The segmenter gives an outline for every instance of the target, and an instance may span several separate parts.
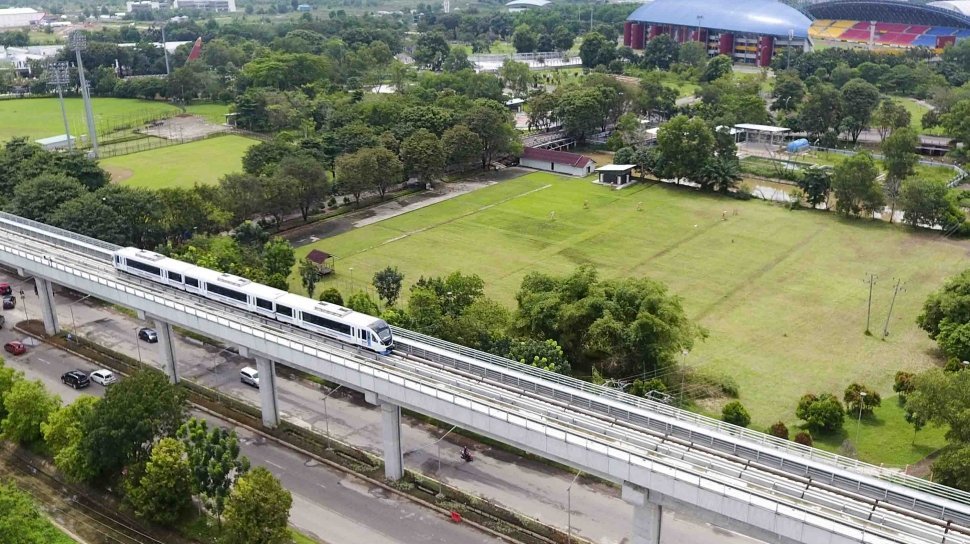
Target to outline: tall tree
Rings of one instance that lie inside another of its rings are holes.
[[[536,51],[538,36],[527,24],[520,24],[515,29],[512,38],[512,43],[517,53],[530,53]]]
[[[290,177],[295,180],[294,190],[297,203],[304,221],[308,220],[310,210],[324,200],[329,193],[330,187],[327,173],[323,165],[312,156],[307,153],[292,154],[282,159],[277,168],[278,175]]]
[[[879,106],[873,114],[872,119],[872,124],[876,127],[881,139],[885,139],[888,134],[897,129],[909,127],[911,123],[911,115],[905,107],[892,98],[887,97],[883,99]]]
[[[291,495],[269,471],[258,466],[238,479],[230,494],[226,506],[223,542],[227,544],[282,544],[289,541],[288,520],[292,499]]]
[[[157,438],[173,435],[186,418],[187,408],[184,390],[170,383],[163,373],[152,370],[144,370],[135,373],[108,389],[102,401],[96,405],[93,415],[88,420],[80,446],[85,455],[84,470],[80,471],[84,480],[113,475],[128,465],[145,461],[149,453],[149,447]]]
[[[663,176],[671,178],[679,178],[696,179],[700,176],[702,168],[713,153],[715,142],[712,129],[699,117],[689,118],[684,115],[678,115],[660,128],[657,138],[659,151],[663,158],[664,164]]]
[[[100,399],[92,396],[82,395],[70,404],[61,408],[50,414],[46,422],[41,425],[41,429],[46,446],[53,455],[55,464],[59,470],[73,480],[78,480],[80,474],[79,470],[83,468],[83,458],[79,449],[87,421],[92,415]]]
[[[292,245],[286,240],[280,237],[274,237],[265,243],[262,249],[262,256],[263,267],[267,276],[280,275],[284,277],[288,276],[296,262]]]
[[[883,140],[881,146],[883,157],[883,164],[886,171],[884,185],[885,192],[890,201],[891,206],[890,223],[892,221],[903,180],[912,175],[918,162],[919,157],[916,150],[919,142],[917,134],[912,129],[905,127],[893,131],[891,135]]]
[[[184,445],[191,477],[191,490],[210,511],[220,520],[233,483],[249,470],[249,461],[245,456],[241,457],[238,439],[235,433],[222,427],[209,428],[205,420],[191,418],[179,428],[177,435]]]
[[[143,470],[134,469],[126,481],[126,497],[137,515],[158,524],[170,526],[179,521],[191,507],[191,473],[185,447],[181,442],[173,438],[163,438],[153,447]]]
[[[616,42],[611,42],[602,34],[598,32],[589,32],[583,36],[583,40],[580,46],[580,56],[583,66],[587,68],[594,68],[598,66],[606,66],[615,58]]]
[[[503,105],[493,101],[479,99],[471,109],[464,115],[463,124],[479,137],[479,142],[476,147],[480,157],[483,171],[501,153],[516,151],[519,146],[518,136],[511,121],[510,115]]]
[[[35,220],[45,223],[49,223],[56,210],[61,204],[77,198],[86,193],[87,189],[75,179],[63,174],[43,174],[19,184],[13,188],[13,197],[8,208],[11,212],[26,218]]]
[[[847,82],[841,89],[841,97],[846,113],[841,126],[851,137],[853,144],[857,143],[860,133],[870,126],[873,113],[878,105],[881,97],[879,90],[873,85],[860,78],[856,78]]]
[[[450,47],[441,33],[422,33],[418,38],[413,51],[412,56],[416,62],[434,71],[439,71],[450,52]]]
[[[21,444],[30,445],[42,439],[41,425],[47,421],[48,417],[60,407],[61,403],[60,397],[49,393],[40,380],[18,380],[13,385],[10,391],[4,395],[3,402],[6,414],[2,422],[3,437]]]
[[[513,96],[524,96],[533,80],[533,75],[529,67],[526,63],[514,61],[510,58],[504,60],[498,72],[508,88],[513,91]]]
[[[301,279],[301,283],[309,298],[313,298],[316,286],[322,276],[316,264],[308,259],[304,259],[300,262],[299,273]]]
[[[839,128],[846,110],[842,101],[842,96],[837,89],[830,85],[824,84],[812,89],[799,111],[799,125],[808,132],[813,141],[821,140],[828,133]]]
[[[479,136],[464,125],[459,124],[446,130],[442,136],[441,140],[442,150],[446,157],[446,161],[449,166],[462,165],[473,161],[477,159],[479,155],[478,150],[480,143]]]
[[[396,267],[389,266],[375,273],[372,282],[380,298],[384,301],[387,306],[393,306],[400,294],[404,276]]]
[[[776,76],[775,83],[773,90],[773,96],[774,100],[771,107],[772,110],[788,112],[797,110],[805,96],[806,90],[805,85],[795,72],[786,72],[781,73]]]
[[[415,176],[423,183],[430,183],[440,176],[443,171],[445,163],[445,155],[441,142],[437,136],[425,129],[420,129],[403,141],[401,145],[400,155],[407,173]]]
[[[1,357],[0,359],[0,422],[6,417],[7,412],[4,403],[5,397],[12,389],[15,383],[23,379],[24,377],[23,373],[11,367],[5,365]]]
[[[827,168],[814,165],[804,170],[802,175],[798,182],[799,188],[805,193],[807,202],[815,209],[824,202],[827,206],[829,194],[831,190],[831,171]]]
[[[857,215],[866,214],[870,216],[885,206],[885,200],[882,189],[877,182],[878,170],[872,157],[868,152],[861,152],[844,159],[835,166],[832,177],[832,186],[836,201],[836,211],[846,215]]]
[[[678,60],[679,54],[679,44],[672,39],[669,35],[663,34],[649,41],[646,45],[643,53],[642,62],[645,67],[666,71]]]
[[[945,230],[955,224],[963,223],[966,219],[965,214],[950,197],[951,191],[943,180],[928,180],[916,178],[912,178],[903,182],[898,200],[900,209],[904,212],[902,221],[913,226],[922,226],[929,227],[942,226]]]

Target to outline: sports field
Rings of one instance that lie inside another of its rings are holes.
[[[58,98],[39,98],[37,99],[20,99],[0,100],[0,142],[19,136],[26,136],[33,140],[65,133]],[[175,114],[181,111],[177,107],[164,102],[127,99],[105,98],[92,98],[92,109],[99,132],[121,124],[146,120],[159,115],[168,113]],[[81,98],[65,98],[65,105],[72,134],[78,135],[86,133],[83,106]],[[222,123],[227,106],[215,104],[188,105],[187,113],[196,113],[216,122]]]
[[[251,139],[234,135],[226,135],[188,143],[104,159],[100,162],[101,166],[111,173],[113,182],[139,187],[156,189],[168,187],[191,187],[195,184],[215,184],[223,175],[242,170],[242,156],[249,147],[257,142]]]
[[[841,393],[852,380],[867,384],[891,397],[892,376],[898,369],[919,370],[933,364],[934,343],[913,323],[926,296],[950,275],[969,266],[970,244],[875,221],[841,219],[830,213],[788,210],[762,201],[744,202],[668,186],[635,186],[618,192],[583,181],[537,172],[297,249],[298,259],[315,247],[337,256],[335,285],[345,287],[351,266],[357,285],[368,282],[376,269],[396,265],[406,274],[406,286],[422,275],[439,275],[458,269],[484,277],[489,295],[513,307],[514,295],[524,275],[533,270],[563,275],[582,263],[595,263],[603,276],[646,276],[662,281],[683,298],[688,314],[711,332],[689,355],[686,363],[699,369],[732,375],[741,385],[741,399],[753,416],[753,427],[762,429],[779,418],[795,426],[794,408],[798,398],[808,391]],[[872,337],[865,336],[867,292],[866,273],[878,274],[872,302]],[[897,298],[885,341],[880,339],[892,295],[893,278],[901,278],[905,289]],[[300,289],[295,276],[290,287]]]

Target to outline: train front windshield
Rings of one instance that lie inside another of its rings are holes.
[[[374,321],[371,326],[372,330],[376,333],[383,344],[387,345],[391,344],[392,337],[390,328],[386,322],[382,320]]]

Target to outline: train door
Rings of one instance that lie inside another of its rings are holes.
[[[370,345],[370,337],[367,330],[368,329],[360,328],[357,331],[358,338],[360,339],[360,344],[369,347]]]

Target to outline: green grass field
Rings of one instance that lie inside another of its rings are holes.
[[[741,386],[741,399],[753,416],[753,428],[763,428],[779,419],[795,428],[794,408],[799,397],[806,392],[831,392],[839,395],[853,380],[869,385],[889,398],[893,374],[900,369],[919,371],[936,363],[935,345],[914,323],[924,298],[947,277],[967,267],[970,243],[942,240],[935,233],[920,233],[878,221],[846,220],[826,212],[792,211],[761,201],[744,202],[666,186],[636,186],[617,192],[583,181],[537,172],[297,249],[298,260],[314,247],[338,256],[337,273],[325,282],[346,289],[351,266],[358,288],[387,264],[400,267],[409,285],[423,275],[443,275],[458,269],[484,277],[488,294],[511,307],[523,276],[532,270],[563,275],[581,263],[594,263],[603,277],[646,276],[663,282],[683,299],[687,313],[711,332],[688,356],[687,364],[707,371],[732,375]],[[865,274],[876,273],[880,279],[873,293],[871,336],[865,336],[867,292]],[[880,340],[891,298],[893,278],[901,278],[906,290],[897,298],[886,339]],[[885,463],[921,456],[923,452],[901,446]],[[301,289],[295,275],[290,288]],[[868,442],[878,452],[877,437]]]
[[[101,166],[110,172],[114,181],[132,186],[156,189],[168,187],[190,187],[197,183],[202,184],[214,184],[225,174],[242,170],[242,156],[251,145],[256,144],[255,140],[233,135],[226,135],[189,143],[105,159],[100,162]]]
[[[28,136],[32,140],[65,133],[59,104],[56,98],[43,99],[14,99],[0,101],[0,142],[16,136]],[[93,98],[92,103],[96,126],[102,127],[105,123],[112,124],[127,119],[140,119],[167,112],[178,112],[177,108],[167,103],[126,99],[104,98]],[[82,100],[78,98],[66,98],[65,103],[72,134],[86,133]]]
[[[40,99],[13,99],[0,101],[0,142],[19,136],[26,136],[33,140],[64,133],[63,121],[59,104],[57,98],[42,98]],[[113,127],[119,124],[151,118],[161,114],[175,114],[181,111],[173,105],[163,102],[128,99],[102,98],[92,98],[92,107],[96,124],[100,132],[107,127]],[[81,98],[65,98],[65,104],[72,135],[86,134],[83,106]],[[224,115],[228,109],[226,105],[218,104],[199,104],[187,106],[187,112],[203,116],[211,122],[225,123]]]

